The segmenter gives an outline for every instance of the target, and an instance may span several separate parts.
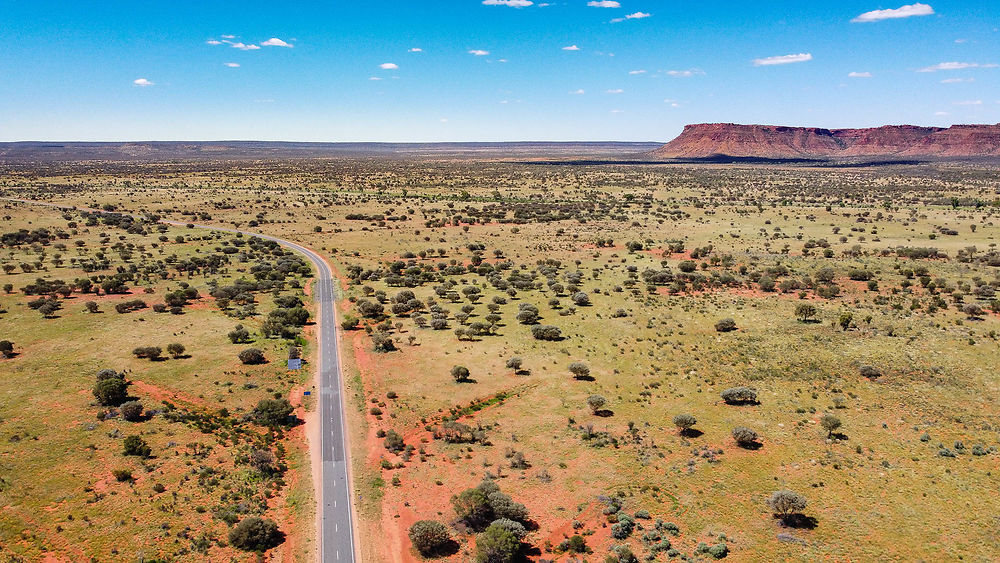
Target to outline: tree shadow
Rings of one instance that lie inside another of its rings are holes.
[[[605,418],[609,417],[613,417],[615,413],[609,409],[600,409],[592,413],[596,416]]]
[[[459,543],[453,539],[449,539],[449,540],[431,552],[421,554],[427,558],[437,558],[450,557],[456,555],[459,551],[461,547]]]
[[[809,319],[799,319],[799,322],[805,324],[819,324],[823,322],[819,319],[811,318]]]
[[[680,435],[687,438],[697,438],[702,436],[705,433],[695,428],[690,428],[688,429],[684,429],[680,430]]]
[[[522,376],[527,376],[531,374],[531,371],[527,369],[519,369],[514,372],[515,375]]]
[[[596,381],[594,377],[590,375],[580,375],[578,376],[574,376],[574,379],[581,381],[586,381],[591,382]]]
[[[830,435],[830,438],[839,441],[848,441],[849,437],[845,434],[840,432],[835,432]]]
[[[818,525],[818,520],[814,517],[798,513],[795,513],[784,516],[777,516],[781,524],[782,525],[789,528],[800,529],[806,529],[810,530],[815,529]]]
[[[733,406],[756,406],[761,404],[758,400],[734,400],[728,401],[724,400],[725,404]]]
[[[475,379],[470,377],[462,380],[456,380],[457,383],[462,384],[474,384],[479,382]]]
[[[754,451],[761,449],[764,445],[758,441],[753,442],[737,442],[738,446],[743,449]]]

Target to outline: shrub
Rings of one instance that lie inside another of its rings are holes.
[[[123,403],[120,408],[121,415],[126,421],[136,422],[142,420],[143,406],[141,402],[134,400]]]
[[[245,343],[250,341],[250,335],[249,331],[245,329],[242,325],[237,325],[234,329],[228,333],[228,337],[233,344]]]
[[[757,432],[749,428],[740,426],[742,427],[734,427],[731,433],[733,438],[740,447],[749,448],[758,444],[759,436]]]
[[[691,429],[697,422],[696,418],[689,414],[678,414],[673,417],[673,424],[683,433]]]
[[[813,317],[817,314],[817,310],[815,306],[809,303],[801,303],[796,306],[795,311],[795,315],[799,318],[804,322]]]
[[[468,381],[470,377],[470,373],[467,367],[456,365],[451,370],[451,375],[456,382],[463,382]]]
[[[606,398],[600,395],[595,395],[588,396],[587,402],[593,413],[598,413],[607,403]]]
[[[828,437],[832,436],[834,432],[842,426],[841,420],[836,416],[827,412],[821,417],[820,422],[822,428],[828,432]]]
[[[243,519],[230,530],[228,535],[229,543],[240,550],[262,552],[279,545],[283,539],[283,535],[274,521],[253,516]]]
[[[134,456],[149,457],[151,454],[151,447],[146,443],[144,439],[136,435],[132,435],[125,438],[123,442],[123,454],[129,456]]]
[[[508,359],[506,363],[506,367],[515,371],[516,372],[521,369],[523,364],[523,360],[519,357],[513,357]]]
[[[249,348],[242,351],[238,354],[239,361],[246,365],[253,365],[265,363],[266,359],[262,351],[255,348]]]
[[[573,553],[587,553],[589,550],[585,538],[579,535],[574,535],[559,544],[559,549],[565,551]]]
[[[359,318],[349,314],[344,316],[341,322],[341,326],[343,330],[352,330],[356,328],[359,323]]]
[[[692,260],[685,260],[680,262],[678,268],[681,272],[688,273],[694,272],[697,268],[696,262]]]
[[[860,375],[866,378],[871,379],[875,379],[881,377],[882,374],[879,369],[869,365],[864,365],[859,368]]]
[[[738,405],[745,404],[753,404],[757,403],[757,393],[755,389],[743,386],[726,389],[720,394],[722,399],[728,404]]]
[[[401,435],[394,430],[388,430],[383,443],[386,449],[397,454],[405,450],[405,443]]]
[[[572,362],[568,367],[569,371],[573,374],[574,378],[579,379],[587,379],[590,375],[590,369],[588,365],[582,362]]]
[[[527,530],[524,525],[520,522],[505,518],[500,518],[491,523],[490,527],[500,527],[509,531],[519,540],[523,539],[527,534]]]
[[[111,378],[98,380],[93,390],[93,394],[100,404],[106,406],[116,406],[126,401],[128,394],[127,392],[128,384],[123,378],[115,377]]]
[[[254,417],[260,424],[271,427],[276,427],[288,424],[291,416],[294,410],[291,404],[285,399],[261,399],[254,409],[253,413]]]
[[[731,318],[726,318],[718,321],[714,324],[716,332],[728,332],[736,330],[737,327],[735,321]]]
[[[556,341],[562,339],[561,331],[559,328],[549,325],[534,325],[531,329],[532,335],[536,340],[551,341]]]
[[[133,354],[138,358],[147,358],[154,362],[162,356],[162,348],[155,346],[147,346],[145,347],[138,347],[133,350]]]
[[[167,345],[167,351],[174,359],[181,357],[184,353],[186,349],[185,346],[179,343],[172,343]]]
[[[589,306],[591,303],[589,295],[583,292],[576,292],[572,297],[573,302],[578,306]]]
[[[375,330],[371,335],[374,350],[377,352],[384,353],[390,352],[396,350],[395,344],[391,336],[387,333],[380,330]]]
[[[12,358],[14,355],[14,346],[13,342],[6,340],[2,340],[0,343],[0,354],[5,358]]]
[[[125,482],[133,480],[133,476],[131,470],[125,469],[116,469],[112,471],[113,475],[118,482]]]
[[[807,507],[807,500],[801,495],[787,489],[774,492],[767,501],[767,505],[775,515],[785,519],[794,514],[800,513]]]
[[[517,558],[521,547],[521,542],[513,533],[504,527],[492,525],[476,538],[476,554],[475,559],[477,563],[511,563]]]
[[[473,528],[477,528],[492,517],[492,510],[485,494],[478,488],[467,489],[452,497],[451,502],[458,519]]]
[[[427,520],[421,520],[413,524],[409,530],[409,538],[416,549],[424,556],[431,556],[438,553],[451,542],[451,537],[446,526],[437,521]]]

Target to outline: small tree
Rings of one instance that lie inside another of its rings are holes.
[[[827,412],[821,417],[820,422],[822,428],[828,432],[828,438],[833,436],[833,433],[842,426],[842,421],[836,416]]]
[[[266,426],[273,427],[287,425],[294,409],[287,399],[261,399],[255,407],[253,412],[254,416],[259,423]]]
[[[95,313],[99,312],[99,307],[97,303],[93,301],[88,301],[83,304],[89,313]]]
[[[132,435],[125,438],[123,442],[123,454],[129,456],[140,456],[145,458],[151,456],[151,449],[144,439],[136,435]]]
[[[850,327],[853,320],[853,314],[849,312],[845,312],[840,314],[838,321],[839,326],[841,327],[843,331],[847,331]]]
[[[93,390],[93,394],[101,405],[110,406],[116,406],[126,401],[128,394],[127,389],[129,384],[122,378],[115,377],[98,380]]]
[[[780,490],[774,492],[767,501],[768,506],[776,516],[780,517],[783,521],[787,521],[792,515],[801,513],[806,508],[807,504],[806,498],[797,493],[790,490]]]
[[[516,560],[521,548],[521,543],[514,533],[502,526],[492,525],[476,537],[476,551],[475,562],[480,563],[510,563]]]
[[[716,322],[714,326],[717,332],[728,332],[736,330],[737,326],[735,320],[731,318],[725,318]]]
[[[251,339],[249,331],[242,326],[244,325],[236,325],[235,329],[228,333],[228,337],[233,344],[245,343],[250,341]]]
[[[457,365],[451,369],[451,375],[455,381],[460,383],[468,381],[470,377],[469,369],[463,366]]]
[[[404,451],[405,447],[405,443],[403,438],[399,433],[391,429],[386,434],[383,444],[386,449],[394,453],[399,453]]]
[[[447,527],[439,522],[430,520],[422,520],[413,524],[409,530],[409,538],[416,549],[424,556],[434,556],[452,541],[449,533]]]
[[[876,367],[868,365],[860,366],[859,371],[860,375],[866,378],[871,379],[876,379],[881,377],[882,373]]]
[[[172,357],[176,359],[181,357],[184,353],[186,349],[185,346],[179,343],[171,343],[167,345],[167,351]]]
[[[350,314],[346,314],[341,321],[341,326],[343,330],[352,330],[356,328],[359,323],[359,319],[355,316]]]
[[[753,404],[757,402],[757,393],[755,389],[743,386],[742,386],[725,389],[721,394],[721,398],[728,404],[738,405],[747,404]]]
[[[280,544],[283,539],[283,535],[274,521],[254,516],[250,516],[242,520],[231,529],[228,535],[229,543],[240,550],[248,551],[263,552]]]
[[[803,322],[805,322],[812,318],[817,314],[817,310],[815,306],[809,303],[799,303],[795,309],[795,315]]]
[[[141,402],[136,400],[123,403],[120,407],[120,411],[123,419],[127,421],[134,422],[140,421],[142,419],[143,411],[143,406]]]
[[[587,402],[593,413],[596,414],[607,404],[606,398],[600,395],[595,395],[588,396]]]
[[[255,348],[249,348],[240,352],[238,356],[241,362],[246,365],[265,364],[266,359],[262,351]]]
[[[14,357],[14,345],[12,341],[6,340],[0,340],[0,354],[5,358],[10,358]]]
[[[582,362],[572,362],[568,367],[569,370],[573,375],[575,379],[587,379],[590,375],[590,369],[588,365]]]
[[[673,423],[679,430],[681,434],[687,433],[690,429],[694,427],[697,422],[696,418],[689,414],[678,414],[673,417]]]
[[[516,373],[520,371],[522,367],[523,363],[522,359],[519,357],[512,357],[507,360],[506,365],[507,368],[512,370]]]
[[[741,427],[734,427],[731,433],[733,438],[740,447],[747,448],[751,448],[758,445],[759,436],[757,432],[749,428],[740,426]]]

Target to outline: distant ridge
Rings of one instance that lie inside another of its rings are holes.
[[[949,128],[925,127],[906,125],[888,125],[875,128],[845,129],[716,123],[687,125],[679,136],[649,154],[661,158],[705,158],[721,156],[779,159],[811,158],[892,157],[907,158],[922,157],[945,158],[1000,157],[1000,125],[955,125]]]

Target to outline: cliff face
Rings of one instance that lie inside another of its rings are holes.
[[[699,158],[723,155],[737,157],[780,158],[819,158],[867,156],[942,157],[1000,156],[1000,125],[957,125],[947,129],[906,125],[859,129],[830,129],[760,125],[714,124],[687,125],[676,139],[652,152],[653,156],[668,158]]]

